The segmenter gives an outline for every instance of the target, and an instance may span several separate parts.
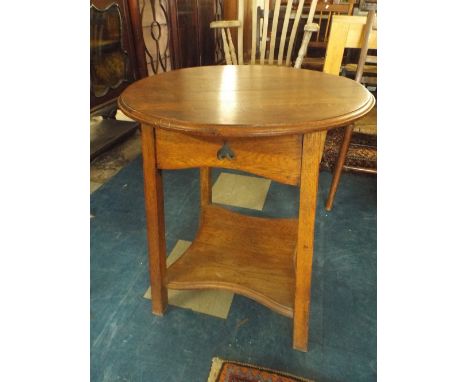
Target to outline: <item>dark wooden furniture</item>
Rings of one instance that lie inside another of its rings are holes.
[[[103,120],[97,124],[92,126],[90,152],[91,160],[104,151],[134,132],[138,126],[138,123],[119,121],[115,119],[116,107],[116,99],[127,86],[139,78],[136,67],[134,43],[129,13],[126,0],[92,0],[90,6],[90,91],[91,115],[102,116]]]
[[[341,1],[323,0],[319,0],[317,4],[315,17],[314,20],[320,25],[320,31],[314,35],[309,44],[310,47],[315,48],[326,48],[330,32],[331,22],[334,15],[352,15],[354,5],[355,5],[356,0]]]
[[[317,33],[313,33],[308,46],[309,48],[309,52],[308,56],[304,61],[304,67],[315,70],[323,70],[325,53],[328,42],[333,16],[338,15],[352,15],[356,0],[341,1],[331,0],[319,0],[315,12],[314,22],[318,23],[320,29]],[[307,13],[307,8],[304,9]]]
[[[170,44],[172,68],[174,69],[215,64],[215,42],[213,34],[209,27],[210,22],[216,19],[215,12],[215,0],[172,0],[168,1],[169,21]]]
[[[227,289],[251,298],[277,312],[293,319],[293,347],[307,352],[310,293],[314,239],[314,229],[319,165],[327,129],[348,125],[368,112],[374,105],[374,97],[364,88],[352,80],[319,72],[269,65],[240,65],[200,67],[173,71],[139,81],[127,88],[119,98],[119,106],[124,113],[142,123],[142,139],[148,248],[153,314],[163,315],[167,304],[167,289]],[[287,184],[300,186],[299,215],[297,219],[273,219],[245,216],[211,204],[211,166],[243,170]],[[200,167],[201,201],[201,219],[197,237],[182,257],[166,269],[166,254],[163,191],[161,170]]]
[[[121,92],[131,83],[139,78],[137,74],[132,29],[126,0],[92,0],[90,7],[90,54],[91,88],[91,107],[92,111],[117,99]]]
[[[116,105],[109,105],[109,107],[97,111],[97,114],[104,114],[107,109],[111,115],[110,117],[105,117],[97,123],[91,123],[90,136],[90,159],[91,161],[118,143],[124,140],[135,132],[139,124],[136,122],[119,120],[115,119],[115,113]]]

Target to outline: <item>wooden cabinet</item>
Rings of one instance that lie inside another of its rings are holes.
[[[215,20],[216,8],[220,14],[223,0],[92,0],[90,6],[90,97],[92,113],[103,117],[102,121],[91,127],[91,159],[134,131],[138,124],[115,120],[116,105],[115,100],[126,87],[137,79],[172,69],[215,64],[215,42],[214,33],[209,26],[211,21]]]
[[[90,93],[91,109],[96,109],[115,100],[126,87],[137,79],[134,45],[131,24],[126,0],[92,0],[90,6]]]
[[[134,132],[138,126],[137,122],[120,121],[115,119],[116,108],[116,99],[124,89],[138,78],[136,67],[134,43],[127,0],[92,0],[90,6],[90,106],[92,115],[102,117],[98,121],[90,124],[90,153],[91,160]]]
[[[171,60],[173,69],[188,67],[211,65],[215,64],[215,43],[214,32],[210,28],[209,23],[216,19],[215,12],[216,7],[215,4],[216,0],[174,0],[168,2],[169,20],[169,28],[171,44]]]

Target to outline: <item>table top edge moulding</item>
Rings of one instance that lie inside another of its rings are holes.
[[[363,86],[350,79],[309,70],[286,67],[254,65],[242,65],[240,66],[215,66],[186,68],[168,72],[140,80],[129,86],[119,98],[119,107],[129,117],[152,126],[194,135],[232,138],[241,137],[257,137],[302,134],[334,128],[348,125],[369,112],[375,104],[375,99]],[[285,100],[281,95],[288,90],[289,99]],[[328,89],[324,96],[323,89]]]

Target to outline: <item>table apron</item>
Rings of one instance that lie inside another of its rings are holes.
[[[203,137],[157,128],[156,135],[157,168],[162,169],[177,169],[203,167],[215,167],[240,170],[268,178],[281,183],[292,185],[298,185],[300,181],[303,135],[298,135],[252,138],[229,138]]]

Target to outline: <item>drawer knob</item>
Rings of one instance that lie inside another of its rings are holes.
[[[223,146],[218,150],[217,155],[218,160],[222,160],[224,159],[231,160],[235,159],[235,154],[229,146],[227,142],[224,142]]]

